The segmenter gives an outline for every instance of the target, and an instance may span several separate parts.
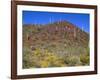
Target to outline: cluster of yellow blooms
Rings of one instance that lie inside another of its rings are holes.
[[[48,52],[48,50],[45,50],[45,53],[41,53],[41,50],[38,49],[34,51],[34,57],[35,55],[38,59],[38,65],[43,68],[46,67],[51,67],[55,66],[56,67],[61,67],[66,65],[64,63],[63,60],[53,53]]]
[[[75,66],[88,65],[89,63],[89,54],[82,54],[79,56],[71,55],[73,56],[65,56],[61,57],[56,55],[57,54],[52,53],[47,50],[45,50],[43,54],[43,51],[42,53],[40,49],[36,49],[36,50],[33,51],[35,52],[29,53],[24,55],[24,62],[23,67],[26,68],[40,68],[55,67],[60,67],[71,66]]]

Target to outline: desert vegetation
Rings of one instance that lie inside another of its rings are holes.
[[[61,22],[56,22],[44,25],[35,24],[31,25],[23,25],[23,68],[38,68],[55,67],[59,67],[76,66],[84,66],[89,65],[89,45],[88,47],[89,39],[89,34],[84,31],[83,31],[76,26],[70,23],[71,22],[63,21],[59,21]]]

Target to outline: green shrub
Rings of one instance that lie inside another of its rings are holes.
[[[43,67],[41,68],[52,67],[57,67],[66,66],[64,63],[63,59],[62,59],[53,53],[48,52],[48,50],[45,50],[43,54],[40,49],[36,49],[33,53],[30,54],[30,53],[24,55],[23,62],[23,67],[26,68],[34,67],[38,68]]]
[[[78,57],[76,56],[67,56],[65,57],[64,58],[64,62],[69,66],[75,66],[80,64],[80,61]]]
[[[80,56],[80,60],[83,66],[84,65],[89,65],[90,57],[89,52],[90,54],[89,50],[91,49],[87,48],[86,47],[87,53],[81,54]]]
[[[89,63],[89,53],[85,54],[81,54],[80,56],[74,55],[70,55],[61,57],[56,55],[55,53],[51,52],[46,49],[43,51],[40,50],[42,49],[37,49],[33,51],[29,51],[27,48],[24,52],[23,57],[23,68],[39,68],[54,67],[60,67],[64,66],[62,67],[67,66],[73,66],[88,65]]]
[[[83,54],[85,55],[80,55],[80,60],[83,66],[84,65],[89,65],[89,55],[87,54]]]

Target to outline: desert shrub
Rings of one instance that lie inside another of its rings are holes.
[[[64,62],[69,66],[75,66],[80,64],[80,60],[79,60],[78,56],[73,56],[75,55],[71,56],[65,56],[64,58]]]
[[[37,62],[39,59],[40,54],[39,56],[40,53],[37,49],[37,52],[36,50],[34,54],[30,51],[26,49],[25,51],[24,49],[23,56],[23,68],[28,68],[35,67],[39,67],[38,62]]]
[[[49,66],[49,62],[45,60],[41,60],[43,61],[40,61],[40,67],[44,68]]]
[[[62,61],[64,60],[59,57],[53,54],[51,55],[50,55],[45,59],[51,64],[48,66],[53,67],[53,66],[58,67],[65,66],[64,62]]]
[[[63,60],[62,60],[56,55],[53,53],[47,51],[49,50],[45,50],[44,57],[43,55],[43,60],[40,61],[40,66],[43,67],[55,67],[64,66]]]
[[[90,60],[89,51],[91,49],[87,48],[86,49],[86,53],[80,55],[80,60],[83,66],[84,65],[89,65],[89,58]]]
[[[29,49],[25,49],[24,47],[25,51],[24,49],[23,60],[23,68],[39,68],[54,67],[60,67],[69,66],[73,66],[88,65],[89,63],[89,55],[88,49],[87,51],[88,53],[86,54],[81,54],[80,56],[78,55],[70,55],[72,54],[68,55],[59,56],[51,51],[51,53],[48,49],[44,49],[43,51],[40,49],[36,49],[33,51],[29,51]]]
[[[34,66],[34,65],[31,58],[32,58],[30,52],[27,48],[24,48],[23,53],[23,68],[29,68]]]
[[[63,59],[62,59],[53,53],[52,53],[47,50],[43,51],[45,52],[43,54],[40,49],[36,49],[33,53],[29,54],[30,53],[25,54],[23,59],[25,60],[23,60],[24,68],[36,67],[37,68],[43,67],[41,68],[52,67],[56,67],[65,66]]]
[[[82,65],[88,65],[89,63],[89,57],[88,53],[86,54],[84,54],[80,55],[80,62],[81,60]]]
[[[37,66],[36,65],[34,61],[31,61],[29,57],[24,57],[23,62],[23,68],[29,68]]]

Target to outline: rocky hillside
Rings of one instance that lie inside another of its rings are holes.
[[[61,57],[68,56],[78,56],[83,55],[88,52],[87,51],[87,50],[89,42],[89,34],[84,31],[83,31],[76,26],[69,22],[65,21],[60,21],[56,22],[44,25],[32,24],[34,25],[23,25],[23,50],[24,54],[27,49],[30,52],[27,54],[31,54],[35,52],[34,51],[38,49],[40,50],[43,55],[47,49],[48,53],[49,52]]]

